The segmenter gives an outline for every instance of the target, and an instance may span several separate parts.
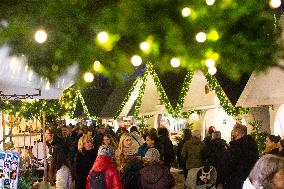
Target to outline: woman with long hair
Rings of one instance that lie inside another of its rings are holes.
[[[78,189],[85,188],[86,184],[86,180],[89,172],[97,156],[97,149],[94,149],[92,136],[90,135],[85,134],[79,139],[78,144],[78,153],[76,154],[75,161],[75,165],[76,185],[76,189]]]
[[[278,144],[281,139],[281,137],[279,136],[271,135],[267,135],[265,142],[265,146],[266,146],[263,154],[273,154],[277,155],[279,151],[279,144]]]
[[[52,168],[53,178],[55,181],[55,189],[72,189],[72,178],[71,171],[67,162],[67,159],[65,153],[61,150],[56,150],[54,153],[54,155],[52,161]]]
[[[114,151],[116,150],[117,146],[117,145],[113,138],[110,134],[106,134],[103,136],[103,140],[102,145],[108,145],[112,147]]]
[[[133,139],[129,133],[124,133],[120,138],[120,139],[117,150],[116,149],[115,155],[119,171],[123,171],[124,167],[129,159],[137,154],[137,150],[139,149],[135,148],[135,147],[132,142]]]

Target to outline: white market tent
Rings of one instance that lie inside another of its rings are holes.
[[[27,64],[24,56],[19,57],[13,56],[9,56],[9,47],[5,46],[0,49],[0,91],[5,95],[14,95],[12,94],[21,95],[26,95],[26,94],[30,95],[39,93],[39,88],[41,91],[41,96],[35,96],[34,99],[59,99],[60,96],[65,89],[74,84],[73,80],[78,70],[78,66],[74,66],[69,69],[66,74],[58,78],[54,84],[50,84],[47,80],[39,76],[29,68]]]
[[[202,137],[206,137],[206,132],[210,126],[215,126],[216,130],[221,131],[223,139],[230,141],[231,137],[231,131],[235,122],[234,118],[225,111],[220,104],[220,101],[215,91],[210,87],[209,82],[201,70],[196,70],[193,74],[191,82],[189,82],[185,85],[189,85],[186,94],[183,104],[180,104],[181,108],[181,112],[187,112],[193,110],[202,110],[201,117],[197,119],[201,126],[201,133]],[[191,119],[191,115],[189,118]]]
[[[283,83],[284,75],[284,69],[280,67],[271,67],[268,71],[261,73],[253,73],[250,78],[238,101],[236,105],[238,106],[249,107],[266,106],[270,106],[270,128],[273,134],[277,135],[284,136],[284,81]],[[283,64],[282,62],[279,64]]]
[[[152,64],[147,64],[145,74],[144,72],[143,79],[143,83],[140,89],[137,101],[138,101],[137,109],[139,109],[138,115],[140,116],[155,115],[169,113],[173,113],[173,110],[171,105],[166,94],[154,69],[153,68]]]
[[[185,98],[185,100],[183,106],[181,110],[182,112],[186,112],[190,110],[195,110],[208,109],[213,108],[220,107],[220,103],[219,100],[214,91],[209,89],[208,93],[206,93],[205,88],[205,87],[209,87],[208,82],[204,75],[202,71],[198,70],[196,70],[193,75],[192,80],[190,84],[189,89]]]
[[[237,102],[236,106],[249,107],[255,107],[263,105],[284,104],[284,70],[279,67],[271,67],[267,72],[259,73],[253,73],[249,79],[249,80],[240,97]]]

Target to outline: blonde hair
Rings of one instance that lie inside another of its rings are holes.
[[[92,137],[86,134],[83,134],[82,138],[81,136],[78,142],[78,151],[81,152],[83,151],[84,145],[86,143],[88,142],[86,141],[91,141],[89,140],[93,141]]]
[[[127,138],[131,138],[132,139],[131,135],[128,133],[123,133],[120,138],[119,142],[118,147],[115,152],[115,155],[116,161],[119,167],[122,166],[123,162],[124,164],[125,162],[126,161],[124,156],[123,154],[124,142]]]
[[[192,133],[192,137],[194,137],[201,138],[201,134],[200,130],[193,130]]]

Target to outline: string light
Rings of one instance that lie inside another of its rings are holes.
[[[203,32],[199,32],[196,36],[196,40],[201,43],[205,42],[206,40],[206,34]]]
[[[36,41],[39,43],[44,43],[47,39],[47,33],[43,30],[39,30],[35,33],[35,37],[34,35]]]
[[[271,8],[277,8],[281,6],[281,0],[270,0],[270,3],[269,4]]]
[[[188,7],[186,7],[182,9],[182,16],[184,17],[188,17],[191,13],[192,12],[190,8]]]
[[[209,6],[213,5],[215,2],[215,0],[206,0],[206,4]]]
[[[128,101],[129,101],[130,97],[132,94],[135,88],[139,81],[143,80],[142,79],[141,77],[137,77],[133,84],[129,90],[127,95],[124,98],[121,104],[115,114],[113,118],[116,119],[120,114]]]
[[[152,117],[152,115],[141,117],[138,115],[139,113],[142,102],[142,98],[144,94],[146,85],[147,79],[149,75],[152,76],[153,79],[158,91],[159,95],[169,114],[173,116],[173,117],[175,116],[175,112],[173,109],[167,96],[162,85],[161,84],[157,74],[156,73],[153,68],[153,65],[150,63],[149,62],[146,66],[146,70],[142,78],[143,83],[142,84],[136,101],[136,105],[134,109],[134,117],[138,119],[140,119],[148,117]]]
[[[207,59],[205,63],[206,63],[206,65],[208,68],[216,66],[215,65],[215,61],[212,59]]]
[[[213,90],[214,88],[215,93],[217,96],[223,109],[228,113],[228,115],[234,116],[243,115],[249,112],[249,108],[235,107],[231,104],[226,95],[217,81],[214,77],[208,73],[205,74],[205,75],[207,82],[208,80],[209,85]],[[189,70],[184,79],[179,97],[177,103],[176,110],[175,108],[175,113],[177,117],[189,118],[189,117],[193,112],[194,111],[185,112],[181,112],[182,108],[184,105],[185,99],[188,93],[192,80],[193,76],[193,72]]]
[[[95,71],[99,72],[98,71],[100,70],[101,64],[99,61],[95,61],[93,66]]]
[[[216,67],[212,66],[208,68],[208,73],[211,75],[215,75],[217,71]]]
[[[98,41],[102,43],[106,43],[107,42],[109,38],[108,33],[103,31],[103,32],[98,33],[97,37]]]
[[[131,59],[131,63],[135,66],[140,66],[142,64],[142,60],[140,56],[136,55],[134,55]]]
[[[180,66],[180,60],[177,58],[172,58],[170,63],[172,67],[176,68]]]
[[[150,44],[147,42],[142,42],[142,44],[141,42],[139,46],[142,51],[148,51],[150,48]]]
[[[94,75],[90,72],[86,72],[84,75],[84,80],[87,82],[92,82],[94,79]]]

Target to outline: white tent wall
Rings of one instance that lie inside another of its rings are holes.
[[[284,104],[276,104],[278,105],[269,106],[270,118],[270,125],[271,133],[275,135],[280,135],[283,139],[284,137]]]

